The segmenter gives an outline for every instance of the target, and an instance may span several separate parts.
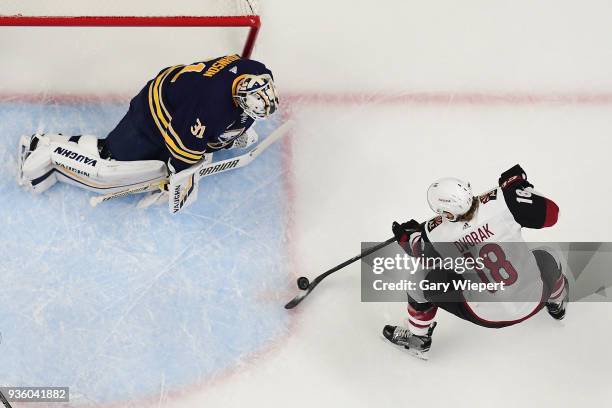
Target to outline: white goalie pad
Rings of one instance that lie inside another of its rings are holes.
[[[169,190],[169,209],[171,213],[175,213],[187,207],[197,200],[198,191],[199,189],[198,180],[196,180],[196,173],[192,172],[184,173],[186,172],[179,172],[181,173],[174,174],[170,177]]]
[[[163,162],[154,160],[142,161],[119,161],[102,159],[99,155],[96,136],[87,135],[80,136],[77,141],[73,141],[68,137],[60,135],[35,135],[38,140],[34,149],[30,153],[22,154],[23,160],[20,173],[20,184],[24,185],[36,192],[42,192],[59,180],[98,193],[110,193],[123,190],[146,183],[151,184],[164,181],[167,176],[167,168]],[[23,149],[25,142],[23,137],[21,143]]]
[[[201,177],[200,170],[202,166],[208,163],[211,163],[213,155],[209,153],[205,155],[200,163],[182,171],[171,175],[169,179],[168,188],[169,198],[168,203],[170,212],[174,214],[194,203],[197,199],[199,188],[199,180]]]
[[[33,135],[32,137],[24,136],[21,137],[19,145],[18,183],[23,186],[36,193],[40,193],[51,187],[57,180],[51,160],[49,144],[52,136],[46,137],[39,135]]]

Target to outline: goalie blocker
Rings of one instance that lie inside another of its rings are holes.
[[[205,177],[246,166],[273,143],[287,134],[294,122],[287,121],[279,127],[260,143],[246,153],[238,156],[216,162],[212,162],[213,153],[205,154],[200,163],[175,174],[170,163],[168,166],[171,172],[168,183],[160,192],[152,194],[139,202],[139,207],[145,207],[155,202],[165,199],[165,195],[169,194],[168,204],[170,213],[175,213],[187,207],[196,201],[199,188],[199,179]],[[248,129],[242,137],[236,140],[235,146],[239,148],[245,148],[257,142],[258,137],[254,130]],[[111,193],[106,199],[113,198]]]

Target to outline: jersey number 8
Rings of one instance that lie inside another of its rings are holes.
[[[490,280],[486,273],[482,270],[477,268],[478,275],[482,282],[487,284],[491,283],[491,279],[496,283],[504,283],[504,285],[509,286],[515,283],[518,278],[518,273],[512,264],[507,258],[503,248],[496,244],[492,243],[488,243],[481,248],[479,252],[479,256],[483,261],[484,266],[487,268],[491,278]],[[472,256],[468,252],[465,256]]]

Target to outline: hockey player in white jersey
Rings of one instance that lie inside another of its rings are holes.
[[[521,167],[517,165],[500,175],[498,188],[474,197],[469,183],[453,178],[440,179],[429,187],[427,196],[430,207],[438,215],[422,224],[412,220],[403,224],[393,223],[393,231],[403,249],[410,255],[416,257],[480,257],[484,265],[474,275],[483,282],[503,284],[504,290],[482,291],[412,291],[408,293],[408,327],[386,325],[382,334],[391,342],[404,347],[419,357],[425,357],[430,347],[437,309],[442,308],[460,318],[484,327],[497,328],[509,326],[524,321],[545,307],[553,318],[561,320],[564,316],[568,297],[568,283],[562,272],[561,263],[554,251],[543,249],[530,250],[521,235],[521,228],[544,228],[554,226],[558,217],[558,207],[553,201],[535,192]],[[416,278],[436,282],[451,282],[466,279],[462,275],[449,270],[423,269]]]

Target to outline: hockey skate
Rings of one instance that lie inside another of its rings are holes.
[[[551,301],[546,302],[546,306],[547,310],[551,317],[557,320],[561,320],[565,317],[567,304],[568,304],[569,296],[568,283],[567,278],[564,277],[564,286],[562,294],[559,300]]]
[[[427,334],[422,336],[411,333],[408,328],[405,328],[401,326],[396,326],[386,325],[383,330],[383,336],[392,343],[404,347],[411,355],[424,360],[428,360],[428,352],[430,348],[432,340],[432,334],[436,326],[436,322],[433,322],[429,328]]]

